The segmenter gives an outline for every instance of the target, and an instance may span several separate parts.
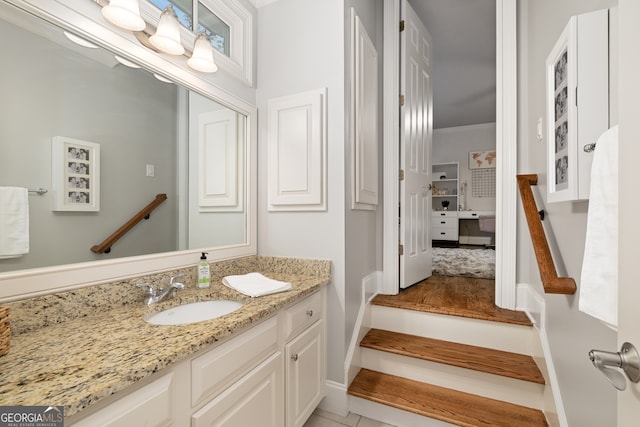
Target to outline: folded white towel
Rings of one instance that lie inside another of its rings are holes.
[[[599,137],[596,144],[591,173],[590,199],[588,211],[585,248],[580,282],[579,310],[603,321],[608,325],[617,326],[618,318],[618,165],[618,127],[614,126]]]
[[[29,218],[28,191],[26,188],[14,187],[0,187],[0,259],[19,257],[29,252]]]
[[[266,277],[259,273],[250,273],[243,275],[237,275],[227,276],[222,279],[222,283],[226,286],[251,297],[256,297],[291,290],[292,288],[291,283],[279,281]]]

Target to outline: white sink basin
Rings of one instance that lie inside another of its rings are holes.
[[[241,307],[243,303],[235,301],[223,300],[214,300],[212,301],[205,301],[192,303],[179,306],[164,310],[153,315],[146,320],[149,323],[157,325],[179,325],[193,323],[213,319],[230,313]]]

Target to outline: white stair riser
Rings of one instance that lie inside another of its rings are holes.
[[[448,365],[395,354],[366,348],[362,348],[362,361],[363,367],[371,370],[414,380],[485,397],[537,409],[543,409],[544,399],[544,385]]]
[[[453,316],[430,313],[381,306],[371,305],[370,327],[419,336],[477,346],[528,355],[532,354],[532,341],[535,331],[532,327]]]
[[[348,396],[349,405],[350,411],[356,414],[385,423],[395,427],[455,427],[455,425],[419,415],[365,399],[360,398],[353,396]]]

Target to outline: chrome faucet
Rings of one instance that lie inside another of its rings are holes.
[[[178,278],[185,275],[182,273],[170,277],[169,285],[165,288],[160,287],[156,288],[153,284],[149,283],[138,283],[137,286],[145,288],[144,299],[144,304],[149,305],[162,301],[169,293],[173,297],[175,296],[178,290],[184,290],[186,284],[174,281]]]

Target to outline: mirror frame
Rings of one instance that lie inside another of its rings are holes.
[[[214,75],[197,74],[188,67],[185,58],[174,58],[156,53],[142,46],[132,34],[112,27],[102,18],[100,7],[91,0],[51,0],[44,2],[40,0],[3,0],[8,4],[78,35],[114,53],[136,62],[149,71],[157,73],[188,89],[199,93],[246,116],[247,141],[245,163],[247,172],[246,193],[247,200],[246,243],[225,247],[192,249],[179,251],[57,266],[14,271],[0,274],[0,303],[12,301],[155,273],[196,266],[200,252],[207,251],[211,262],[253,255],[257,254],[257,112],[255,105],[255,88],[233,87],[233,80],[219,71]],[[230,90],[219,87],[221,83],[232,88],[246,99],[233,95]],[[185,159],[178,159],[179,164]]]

